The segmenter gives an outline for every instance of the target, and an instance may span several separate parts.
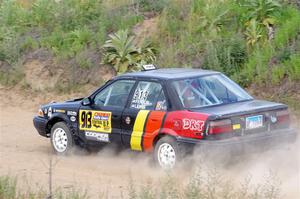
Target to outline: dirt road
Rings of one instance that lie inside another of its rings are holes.
[[[90,154],[80,151],[75,151],[74,154],[67,157],[62,157],[52,156],[56,165],[54,169],[53,179],[54,187],[63,187],[63,189],[70,189],[74,187],[88,189],[89,195],[95,197],[104,194],[108,194],[110,198],[119,198],[127,189],[130,176],[136,185],[142,184],[148,181],[159,183],[160,178],[165,175],[163,171],[158,171],[149,165],[149,157],[143,154],[128,152],[121,153],[116,156],[112,151],[104,149],[98,153]],[[24,103],[32,104],[28,101],[13,107],[8,101],[4,99],[5,94],[2,93],[0,103],[0,175],[12,175],[18,177],[18,181],[21,187],[36,190],[40,187],[47,190],[48,182],[48,168],[49,158],[52,154],[49,140],[38,135],[32,124],[32,118],[35,113],[32,108],[32,105],[29,109]],[[300,177],[299,150],[299,145],[294,144],[282,149],[277,149],[259,154],[253,154],[244,159],[237,162],[229,167],[224,167],[220,166],[221,171],[235,180],[239,180],[250,174],[258,182],[264,178],[265,174],[269,171],[276,172],[281,181],[282,193],[284,197],[294,199],[298,198],[300,188],[299,181]],[[185,181],[192,171],[181,168],[174,174],[178,180]]]

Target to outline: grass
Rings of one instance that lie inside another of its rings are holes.
[[[17,182],[16,178],[11,177],[7,176],[0,176],[0,198],[7,199],[12,199],[16,198],[17,194],[17,188],[16,186]]]
[[[128,178],[128,187],[125,187],[120,193],[120,197],[134,199],[153,199],[157,198],[166,199],[192,199],[203,198],[210,199],[217,198],[240,199],[238,198],[251,199],[259,198],[262,199],[274,199],[281,198],[281,183],[276,174],[270,171],[264,177],[262,183],[253,183],[250,175],[240,182],[235,182],[223,174],[217,169],[213,167],[211,168],[202,166],[196,169],[187,180],[178,180],[175,175],[171,173],[167,173],[161,177],[158,184],[149,178],[145,183],[139,184],[135,183],[131,177]],[[38,198],[44,198],[47,196],[47,192],[42,189],[35,191],[28,189],[28,191],[22,192],[18,188],[17,178],[8,176],[0,176],[0,199],[10,199],[29,198],[33,199]],[[59,187],[54,191],[53,198],[64,199],[85,199],[89,198],[88,190],[84,190],[77,188],[73,188],[67,191]],[[104,190],[99,192],[104,193],[99,195],[100,198],[110,198],[110,193]],[[96,193],[90,193],[94,195]]]
[[[42,188],[38,190],[37,191],[36,187],[34,192],[31,188],[27,188],[26,191],[22,190],[22,191],[18,188],[17,184],[17,179],[16,177],[6,176],[0,176],[0,198],[3,199],[34,199],[47,198],[49,197],[46,191]],[[63,190],[59,187],[55,192],[52,197],[58,199],[85,199],[89,198],[87,192],[80,189],[77,189],[73,188],[69,190]]]
[[[194,199],[203,198],[210,199],[217,198],[240,199],[238,198],[251,199],[257,198],[272,199],[281,198],[281,194],[280,181],[275,173],[269,172],[265,177],[265,182],[254,184],[250,175],[241,182],[237,184],[227,177],[223,175],[218,169],[202,167],[195,170],[188,179],[187,181],[180,181],[173,175],[167,174],[160,180],[160,184],[158,185],[150,181],[142,185],[135,187],[135,193],[134,197],[128,197],[133,198],[149,199],[153,198],[172,199]]]

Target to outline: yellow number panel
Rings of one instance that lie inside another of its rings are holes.
[[[80,110],[79,119],[79,129],[81,130],[85,130],[99,132],[111,133],[111,112],[98,111],[86,110]]]

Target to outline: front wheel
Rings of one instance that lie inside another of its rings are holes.
[[[63,155],[68,153],[73,146],[74,145],[72,136],[70,130],[67,125],[63,122],[57,122],[51,129],[51,144],[53,148],[55,153]]]
[[[177,163],[179,159],[179,152],[177,142],[172,138],[167,136],[160,139],[155,146],[154,154],[154,158],[157,164],[164,169],[170,169],[174,168]]]

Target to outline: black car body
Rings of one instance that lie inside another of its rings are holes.
[[[195,69],[158,69],[124,74],[113,78],[88,97],[71,100],[61,103],[52,103],[41,106],[39,113],[33,120],[35,126],[40,135],[51,138],[55,152],[64,153],[74,144],[78,144],[82,146],[97,145],[101,143],[112,143],[139,151],[154,151],[155,157],[160,166],[173,167],[178,154],[182,147],[193,145],[209,146],[241,145],[245,143],[251,143],[255,145],[259,142],[263,143],[277,141],[277,142],[294,141],[297,135],[290,125],[288,107],[283,104],[254,99],[231,80],[219,72]],[[62,149],[58,150],[55,145],[57,139]],[[162,154],[161,149],[170,153],[166,152]],[[61,126],[55,126],[58,122]]]

